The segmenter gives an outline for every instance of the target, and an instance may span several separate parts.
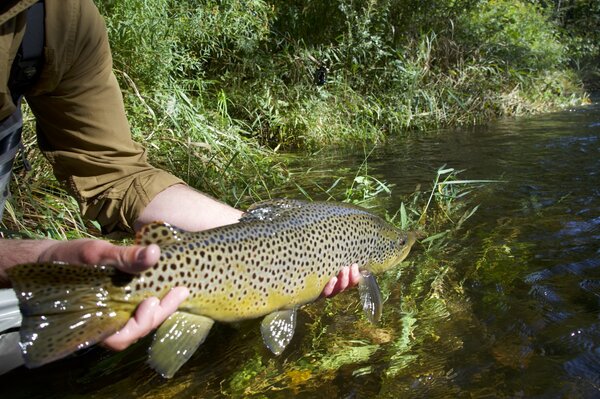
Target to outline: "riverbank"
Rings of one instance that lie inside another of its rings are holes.
[[[360,142],[376,143],[409,131],[486,123],[500,117],[540,113],[589,102],[579,73],[598,51],[592,39],[565,27],[564,10],[539,3],[501,0],[487,1],[444,1],[416,6],[409,1],[352,1],[298,3],[283,1],[234,1],[216,5],[158,0],[127,2],[118,0],[99,2],[101,12],[106,15],[117,75],[123,86],[130,119],[137,139],[149,144],[154,163],[180,174],[183,169],[189,183],[233,203],[243,202],[247,194],[259,195],[287,177],[274,152],[283,149],[309,149]],[[276,177],[248,186],[247,176]]]
[[[578,30],[567,29],[565,11],[538,3],[507,1],[440,1],[433,4],[407,1],[374,1],[298,2],[257,0],[199,4],[188,1],[147,0],[143,1],[106,0],[96,2],[106,21],[114,57],[115,73],[120,81],[134,137],[146,146],[152,163],[183,178],[188,184],[238,207],[244,207],[285,185],[293,186],[282,152],[288,149],[317,151],[321,148],[360,143],[368,146],[414,131],[485,123],[500,117],[539,113],[589,102],[580,77],[583,69],[587,78],[597,73],[582,65],[598,56],[597,40],[583,22],[600,13],[599,9],[582,6],[583,14],[570,13]],[[13,194],[4,229],[28,237],[70,238],[100,234],[94,224],[80,219],[76,203],[58,185],[37,148],[32,120],[30,115],[24,138],[34,170],[26,175],[17,161]],[[303,196],[302,186],[288,196]]]

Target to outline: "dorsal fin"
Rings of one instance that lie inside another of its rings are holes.
[[[143,226],[136,235],[136,239],[135,241],[137,245],[148,245],[152,244],[163,245],[170,244],[181,240],[181,236],[185,231],[167,223],[161,222],[153,222]]]
[[[271,221],[284,215],[291,210],[301,208],[310,202],[291,199],[273,199],[271,200],[267,200],[256,203],[250,206],[240,219],[239,222],[260,221]]]

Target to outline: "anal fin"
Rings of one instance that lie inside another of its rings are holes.
[[[275,355],[281,354],[292,338],[295,330],[296,320],[296,308],[289,310],[281,310],[268,314],[263,320],[261,324],[261,331],[264,343]]]
[[[149,350],[149,356],[148,361],[151,367],[161,374],[164,378],[170,378],[178,371],[181,366],[187,362],[192,355],[205,340],[214,322],[213,320],[207,317],[180,311],[177,311],[170,316],[158,329],[155,334],[153,342]]]

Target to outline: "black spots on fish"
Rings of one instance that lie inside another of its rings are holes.
[[[168,228],[161,228],[159,231],[161,236],[164,237],[168,237],[171,233]],[[156,235],[158,235],[156,231],[154,231],[152,235],[154,237]]]
[[[151,238],[153,242],[159,242],[158,237],[159,239],[159,233],[157,231],[153,231],[150,235]],[[166,233],[165,231],[162,231],[162,233]],[[165,235],[167,234],[163,234]]]
[[[130,283],[133,279],[134,275],[122,272],[116,272],[116,273],[112,275],[111,280],[114,285],[118,287],[123,287]]]
[[[183,256],[179,253],[178,252],[175,256],[175,259],[177,263],[181,263],[183,258],[181,257]]]

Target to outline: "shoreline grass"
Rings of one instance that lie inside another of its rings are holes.
[[[114,59],[115,71],[120,83],[134,139],[144,143],[152,163],[179,176],[194,187],[240,208],[268,196],[293,179],[280,152],[292,149],[309,150],[352,143],[375,144],[405,132],[484,123],[499,117],[537,113],[590,101],[576,72],[586,70],[600,54],[584,14],[572,30],[576,38],[569,38],[567,28],[556,23],[566,10],[551,11],[534,2],[500,0],[480,1],[466,0],[437,2],[435,7],[428,3],[415,8],[410,0],[373,0],[302,3],[258,0],[215,3],[159,0],[104,0],[96,2],[106,21]],[[47,170],[36,171],[32,189],[41,196],[60,189]],[[40,214],[64,215],[77,211],[66,199],[66,211],[38,206]],[[16,207],[11,217],[16,220],[36,211],[23,204]],[[25,143],[35,143],[31,119],[25,131]],[[370,190],[375,181],[365,180],[351,184]],[[41,153],[31,150],[34,165],[43,165]],[[72,219],[68,224],[77,232],[85,223]],[[323,76],[316,81],[315,74],[319,71]],[[68,233],[55,231],[61,237]]]

